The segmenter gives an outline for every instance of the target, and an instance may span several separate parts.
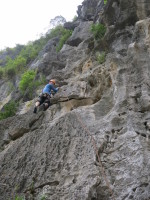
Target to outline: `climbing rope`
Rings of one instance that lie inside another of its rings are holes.
[[[78,121],[82,127],[87,133],[90,138],[91,136],[91,139],[94,149],[95,152],[98,160],[99,166],[101,170],[103,176],[107,186],[109,190],[113,200],[115,200],[114,195],[109,182],[106,176],[106,174],[101,160],[99,155],[98,150],[95,139],[94,138],[91,134],[87,127],[83,122],[80,116],[75,111],[75,114],[77,118]],[[73,106],[71,102],[70,103],[69,98],[70,97],[66,96],[68,101],[73,109]]]

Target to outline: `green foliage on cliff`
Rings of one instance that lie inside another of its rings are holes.
[[[15,200],[25,200],[25,198],[17,196],[16,195]]]
[[[52,29],[50,33],[46,36],[46,38],[51,39],[55,37],[59,37],[59,39],[60,37],[59,42],[56,48],[56,51],[59,52],[66,41],[70,36],[71,36],[72,32],[73,31],[65,29],[63,26],[60,25],[56,27],[57,28]]]
[[[46,200],[46,196],[43,195],[40,199],[41,200]]]
[[[0,78],[2,78],[4,73],[3,67],[2,69],[0,66]]]
[[[38,86],[43,84],[46,81],[44,77],[40,77],[40,79],[39,80],[35,80],[36,75],[36,71],[32,70],[29,70],[27,71],[23,74],[19,83],[19,89],[24,95],[25,91],[27,95],[31,98],[32,98],[32,96],[34,92],[34,91]]]
[[[0,68],[0,76],[1,78],[5,77],[11,79],[9,78],[13,78],[16,74],[21,73],[22,73],[26,70],[26,66],[30,64],[38,55],[39,53],[49,40],[53,38],[58,37],[59,38],[59,42],[56,47],[56,50],[58,53],[70,35],[71,37],[72,31],[65,29],[63,26],[59,25],[44,36],[41,36],[41,38],[32,42],[30,42],[26,45],[22,46],[21,45],[17,45],[17,47],[13,48],[6,48],[5,52],[8,56],[5,57],[5,66],[2,68]],[[0,54],[4,53],[4,51],[1,51]],[[1,59],[1,63],[3,62]],[[14,56],[17,55],[16,57]]]
[[[3,109],[4,109],[4,111],[0,111],[0,120],[5,119],[7,118],[15,115],[17,110],[18,104],[16,102],[12,101],[9,102],[9,103],[5,105]]]
[[[104,52],[99,53],[99,51],[96,55],[97,60],[99,63],[100,64],[104,63],[106,58],[106,53]]]
[[[19,84],[19,88],[23,93],[27,90],[25,89],[31,90],[33,88],[35,76],[36,76],[36,72],[33,70],[29,70],[27,71],[23,74]]]
[[[7,63],[4,69],[5,76],[9,78],[10,78],[19,73],[19,72],[23,72],[21,71],[25,69],[24,68],[26,65],[26,59],[20,55],[18,56],[17,56],[15,60],[14,60],[10,58],[8,58]]]
[[[104,0],[104,4],[108,3],[107,2],[107,0]]]
[[[103,38],[106,32],[106,27],[102,24],[96,23],[98,24],[92,24],[91,29],[92,32],[95,39],[98,40]]]
[[[63,33],[60,39],[58,46],[56,47],[56,51],[59,52],[63,46],[64,44],[67,40],[72,34],[72,32],[73,31],[64,29]]]

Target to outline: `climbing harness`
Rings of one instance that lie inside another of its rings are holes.
[[[95,139],[94,138],[91,134],[87,127],[83,122],[80,116],[75,111],[75,114],[77,118],[78,121],[82,127],[87,133],[89,137],[91,137],[92,144],[94,148],[94,150],[96,154],[98,160],[99,166],[103,175],[104,179],[109,190],[112,197],[112,200],[115,200],[115,198],[109,182],[106,176],[106,174],[101,160],[99,155],[98,150]],[[73,106],[71,102],[70,103],[69,98],[70,97],[66,96],[68,101],[73,109]]]

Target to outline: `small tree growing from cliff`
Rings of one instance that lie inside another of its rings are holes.
[[[34,81],[36,73],[34,70],[29,70],[25,72],[22,76],[21,80],[19,84],[19,88],[23,93],[27,90],[25,89],[31,89],[33,87],[34,83]]]
[[[19,87],[20,91],[24,94],[26,93],[26,95],[30,98],[32,98],[34,91],[37,87],[45,82],[45,77],[41,76],[43,77],[40,77],[40,80],[36,81],[38,80],[35,80],[36,75],[36,71],[32,70],[29,70],[27,71],[23,74],[19,83]]]
[[[36,85],[35,76],[36,76],[36,72],[33,70],[29,70],[27,71],[23,74],[19,83],[19,88],[23,95],[24,94],[27,98],[31,99],[33,95]]]
[[[92,24],[91,29],[92,32],[94,37],[96,40],[101,39],[103,38],[106,32],[106,27],[102,24],[98,24],[100,23],[96,24]]]
[[[70,30],[64,29],[63,35],[61,36],[58,46],[56,48],[57,52],[59,52],[63,46],[64,44],[71,35],[72,35],[72,31]]]
[[[9,102],[9,103],[4,106],[4,111],[2,112],[1,110],[0,115],[0,120],[5,119],[9,117],[14,116],[16,113],[18,105],[16,102],[12,101]]]
[[[107,2],[107,0],[104,0],[104,4],[108,3]]]

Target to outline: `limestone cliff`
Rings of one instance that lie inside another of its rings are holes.
[[[53,200],[109,200],[113,199],[120,200],[150,200],[150,99],[150,4],[148,0],[108,0],[105,6],[103,0],[97,1],[85,0],[78,9],[78,17],[77,21],[65,26],[72,26],[74,30],[72,35],[59,53],[56,53],[55,44],[54,40],[50,41],[30,67],[32,69],[37,69],[39,75],[43,73],[47,75],[47,79],[55,78],[60,89],[53,100],[53,105],[45,112],[42,111],[35,115],[32,111],[36,98],[29,102],[23,102],[16,116],[0,121],[0,143],[1,147],[0,158],[0,200],[15,199],[15,195],[31,200],[40,200],[44,199]],[[94,40],[90,28],[93,21],[103,23],[107,27],[107,31],[103,39],[98,42]],[[7,83],[1,81],[0,86],[1,100],[12,98],[11,94],[7,96]],[[96,58],[96,52],[107,51],[105,63],[99,64]],[[93,143],[94,138],[103,168],[100,164]]]

